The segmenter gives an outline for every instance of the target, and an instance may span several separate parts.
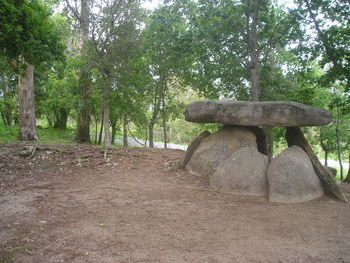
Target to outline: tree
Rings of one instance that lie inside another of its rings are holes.
[[[77,88],[77,93],[80,103],[79,102],[78,112],[76,132],[76,136],[75,140],[78,142],[90,142],[90,89],[91,83],[89,67],[84,63],[83,63],[80,68],[79,84]],[[74,5],[70,3],[70,0],[66,0],[65,2],[71,16],[78,25],[78,54],[81,55],[86,47],[86,44],[89,38],[90,21],[91,15],[90,6],[93,1],[87,0],[74,1]]]
[[[63,47],[62,43],[58,38],[54,25],[50,18],[50,9],[40,1],[36,0],[29,1],[25,0],[11,1],[5,0],[0,2],[0,56],[5,57],[19,74],[19,126],[20,124],[19,138],[23,140],[36,140],[37,138],[34,102],[34,83],[33,74],[34,66],[44,61],[60,57],[63,52]]]
[[[17,85],[16,80],[17,80],[16,76],[10,66],[5,61],[0,59],[0,109],[2,122],[7,126],[11,126],[14,123],[16,114],[15,113],[16,105],[17,101],[15,96],[17,91],[16,87]]]
[[[149,141],[149,146],[154,148],[153,141],[153,130],[159,116],[160,111],[162,111],[163,123],[163,130],[166,131],[166,101],[167,91],[173,88],[174,79],[178,83],[183,82],[185,72],[190,69],[192,62],[192,48],[191,43],[192,41],[191,34],[187,29],[186,19],[183,14],[185,10],[181,3],[170,3],[157,9],[149,18],[147,25],[143,33],[143,41],[146,54],[145,55],[149,67],[150,75],[153,81],[150,85],[149,93],[148,93],[151,103],[152,112],[149,121],[148,129]]]
[[[139,40],[139,27],[141,22],[142,14],[138,1],[128,0],[112,0],[108,1],[104,1],[103,5],[98,5],[99,11],[92,15],[92,38],[90,51],[92,62],[99,71],[103,81],[102,98],[103,116],[103,121],[105,133],[105,142],[106,146],[111,146],[110,121],[110,94],[113,89],[118,89],[118,81],[117,83],[118,74],[122,74],[120,69],[136,51]]]
[[[320,65],[324,68],[327,73],[323,78],[323,82],[328,83],[333,83],[337,81],[345,82],[346,87],[346,91],[350,91],[350,49],[349,45],[350,37],[350,26],[348,20],[350,13],[350,6],[348,1],[334,0],[336,1],[324,0],[297,0],[298,7],[295,11],[298,15],[299,20],[305,25],[312,25],[316,37],[309,48],[313,57],[322,56],[322,60],[319,60]]]
[[[271,1],[267,0],[255,1],[235,1],[231,0],[219,1],[206,0],[199,2],[197,7],[193,8],[189,17],[194,39],[196,56],[195,67],[192,78],[197,88],[211,98],[216,98],[220,96],[231,97],[243,100],[260,100],[265,92],[261,83],[265,77],[269,75],[269,65],[279,66],[274,58],[287,46],[295,36],[298,26],[288,14]]]

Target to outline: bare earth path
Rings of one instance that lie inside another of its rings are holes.
[[[301,204],[282,204],[270,203],[261,198],[220,194],[209,190],[207,178],[198,178],[176,168],[174,163],[183,157],[184,152],[177,150],[115,148],[105,162],[101,149],[90,145],[60,144],[41,145],[32,157],[20,157],[21,143],[0,144],[0,262],[47,263],[66,262],[70,263],[145,262],[228,262],[350,262],[350,205],[333,201],[327,198]],[[350,186],[345,184],[346,195],[350,198]]]

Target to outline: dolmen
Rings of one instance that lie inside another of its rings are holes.
[[[346,198],[334,179],[330,170],[322,165],[308,143],[299,127],[304,126],[317,126],[326,125],[332,122],[332,117],[330,113],[324,110],[299,103],[288,101],[251,102],[227,100],[216,101],[212,100],[193,102],[187,106],[185,112],[185,119],[190,122],[203,123],[220,123],[224,125],[220,130],[212,134],[207,131],[203,132],[192,141],[187,150],[182,164],[183,168],[196,175],[206,176],[210,177],[210,187],[214,190],[221,192],[264,197],[273,202],[295,203],[313,200],[327,194],[342,201],[347,202]],[[261,126],[281,126],[286,127],[286,137],[288,148],[270,160],[265,133]]]

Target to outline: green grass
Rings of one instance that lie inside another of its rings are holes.
[[[18,135],[18,125],[9,127],[4,125],[5,124],[0,123],[0,142],[7,142],[11,141],[16,140],[16,139]]]
[[[47,142],[72,142],[74,141],[75,133],[74,129],[61,130],[50,127],[48,128],[44,128],[38,125],[37,130],[40,141]],[[13,126],[9,127],[2,124],[0,124],[0,142],[7,142],[17,140],[18,134],[18,125]]]
[[[51,142],[73,142],[75,137],[75,131],[72,129],[67,128],[66,130],[61,130],[54,128],[50,127],[48,128],[44,128],[38,127],[38,133],[40,140],[40,141]]]

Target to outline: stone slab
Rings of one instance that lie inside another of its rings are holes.
[[[326,125],[332,122],[332,117],[330,112],[318,108],[295,102],[289,101],[275,101],[255,102],[224,100],[206,100],[192,103],[187,106],[185,112],[185,119],[190,122],[205,123],[221,123],[227,125],[256,126],[282,126],[286,127],[309,126],[319,126]]]

